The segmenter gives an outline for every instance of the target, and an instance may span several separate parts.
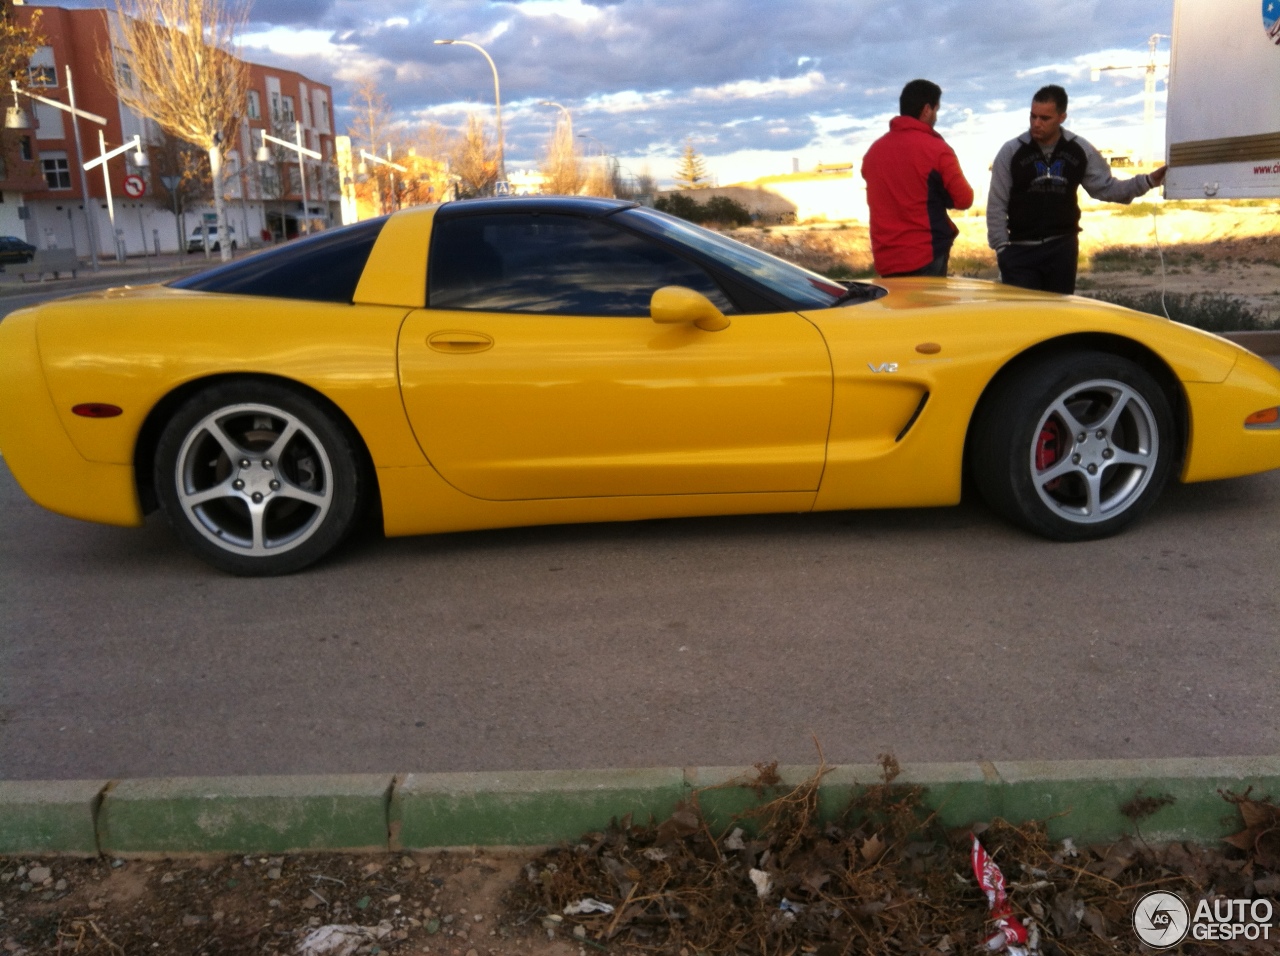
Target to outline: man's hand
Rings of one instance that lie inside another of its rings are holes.
[[[1162,185],[1165,179],[1167,172],[1167,167],[1162,165],[1147,175],[1153,189]]]

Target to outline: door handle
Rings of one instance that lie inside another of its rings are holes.
[[[446,330],[432,333],[426,340],[428,346],[437,351],[448,353],[464,353],[484,351],[492,347],[494,343],[491,337],[482,333],[457,330]]]

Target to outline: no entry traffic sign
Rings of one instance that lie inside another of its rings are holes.
[[[130,174],[125,177],[123,183],[123,187],[125,194],[132,198],[140,198],[145,194],[146,188],[144,180],[138,175]]]

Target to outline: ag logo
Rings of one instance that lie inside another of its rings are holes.
[[[1146,894],[1136,904],[1133,913],[1133,929],[1142,942],[1156,949],[1164,949],[1178,944],[1186,936],[1190,920],[1190,914],[1187,906],[1179,896],[1167,892],[1157,891]]]

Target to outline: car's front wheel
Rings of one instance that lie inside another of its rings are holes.
[[[984,498],[995,511],[1028,529],[1055,540],[1070,541],[1100,538],[1116,533],[1148,511],[1168,479],[1177,452],[1174,419],[1167,396],[1150,374],[1133,362],[1107,353],[1079,352],[1042,359],[1020,368],[986,401],[975,424],[972,451],[973,475]]]
[[[360,511],[365,480],[352,437],[335,416],[310,397],[278,383],[243,381],[212,386],[189,399],[169,421],[159,440],[155,462],[155,485],[162,509],[180,537],[207,562],[225,571],[243,575],[271,575],[295,572],[327,555],[348,535]]]

